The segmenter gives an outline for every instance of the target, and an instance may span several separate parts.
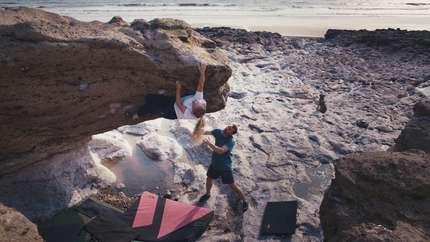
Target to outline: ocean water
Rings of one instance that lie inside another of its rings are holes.
[[[135,0],[118,1],[112,0],[94,0],[90,1],[78,0],[0,0],[0,7],[15,7],[22,6],[26,7],[39,8],[62,15],[73,17],[79,20],[88,21],[96,20],[103,21],[108,21],[114,16],[120,16],[126,21],[130,22],[136,19],[150,19],[168,17],[186,20],[190,18],[205,18],[216,17],[220,18],[245,17],[251,18],[266,17],[322,17],[357,16],[380,17],[388,16],[392,17],[401,16],[419,17],[430,17],[430,0],[315,0],[220,0],[212,2],[205,0]]]

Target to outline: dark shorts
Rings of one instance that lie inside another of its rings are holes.
[[[211,164],[206,175],[211,178],[214,179],[216,179],[221,176],[222,182],[224,184],[230,184],[234,183],[233,172],[228,170],[223,171],[219,171],[215,169]]]
[[[142,107],[141,106],[137,112],[137,113],[139,117],[150,113],[167,119],[177,119],[177,116],[174,107],[175,102],[175,98],[162,95],[154,94],[149,94],[147,95],[146,96],[146,102]]]

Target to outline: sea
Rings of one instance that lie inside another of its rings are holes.
[[[15,0],[0,0],[0,8],[11,7],[26,7],[37,8],[75,18],[84,21],[91,21],[95,20],[107,22],[115,16],[120,16],[124,21],[131,22],[136,19],[144,19],[148,21],[157,18],[170,18],[181,19],[193,25],[210,26],[240,26],[247,28],[254,26],[278,26],[287,25],[294,28],[294,22],[299,22],[298,27],[305,25],[310,25],[330,28],[330,25],[346,28],[350,25],[352,29],[387,27],[398,27],[413,30],[430,30],[430,0],[258,0],[218,0],[213,2],[206,0],[128,0],[124,1],[114,0]],[[369,25],[369,20],[374,25]]]

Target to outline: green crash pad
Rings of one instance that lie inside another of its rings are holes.
[[[99,212],[117,214],[122,214],[122,211],[108,204],[94,198],[88,198],[58,214],[38,225],[38,231],[42,238],[47,242],[65,242],[69,241],[73,242],[91,242],[92,236],[82,228],[95,217]]]

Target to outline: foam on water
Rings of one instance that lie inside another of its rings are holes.
[[[5,1],[0,0],[0,7],[16,7],[20,6],[45,9],[45,10],[87,21],[95,20],[106,21],[110,20],[114,16],[120,16],[127,21],[132,21],[137,18],[143,18],[149,20],[154,18],[175,17],[202,17],[217,16],[234,17],[241,16],[246,17],[273,16],[277,17],[300,16],[420,16],[430,16],[430,0],[423,0],[415,3],[408,0],[327,0],[323,1],[311,0],[276,0],[256,1],[234,0],[223,1],[221,0],[213,3],[203,0],[196,0],[189,2],[181,0],[166,0],[152,1],[130,0],[126,2],[121,2],[110,0],[96,0],[92,1],[74,0],[53,1],[45,0],[35,0]]]

